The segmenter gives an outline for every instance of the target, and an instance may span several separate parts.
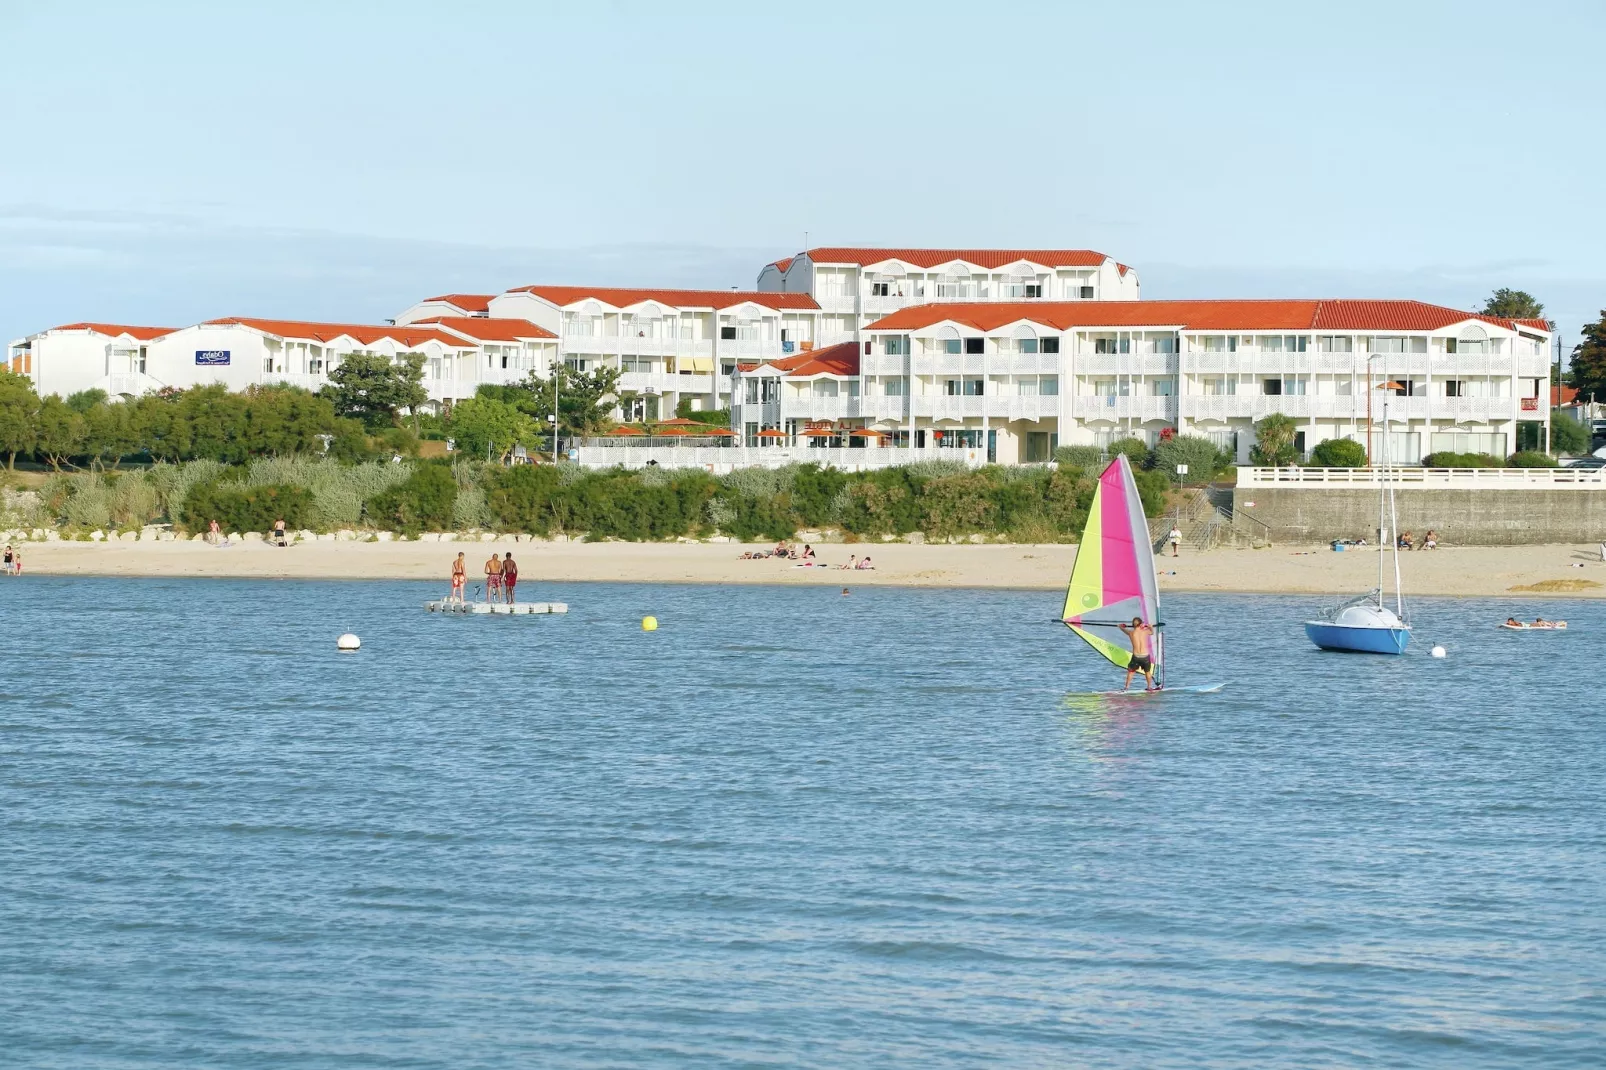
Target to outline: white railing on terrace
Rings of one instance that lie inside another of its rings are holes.
[[[981,396],[915,396],[914,401],[915,416],[937,419],[989,418],[1003,420],[1036,420],[1047,417],[1057,417],[1060,411],[1059,396],[1030,396],[997,394]]]
[[[1069,399],[1072,403],[1070,409],[1074,417],[1085,420],[1136,419],[1145,420],[1176,420],[1178,410],[1176,396],[1135,395],[1131,396],[1092,396],[1082,395]]]
[[[714,391],[715,376],[705,373],[684,374],[632,372],[625,372],[620,375],[619,389],[644,393],[648,391],[663,392],[689,392],[706,394]],[[728,391],[728,383],[721,381],[721,387]]]
[[[564,355],[589,356],[605,356],[630,355],[675,357],[680,356],[709,358],[713,353],[713,342],[707,339],[701,340],[638,337],[632,336],[592,336],[566,335],[562,341],[561,351]],[[774,347],[779,351],[779,342]]]
[[[1080,375],[1174,375],[1178,369],[1177,357],[1173,354],[1101,354],[1082,352],[1074,356],[1074,371]]]
[[[106,377],[106,392],[111,395],[126,395],[138,398],[149,392],[161,389],[166,385],[154,377],[144,373],[116,373]]]
[[[640,468],[651,464],[665,468],[701,468],[719,473],[745,467],[777,467],[788,464],[811,463],[853,471],[890,467],[928,460],[948,460],[973,465],[985,464],[985,450],[941,447],[908,448],[892,447],[730,446],[638,446],[630,448],[597,445],[578,447],[577,463],[588,467],[601,468],[613,467]]]
[[[1379,487],[1385,480],[1403,488],[1446,489],[1606,489],[1606,469],[1550,468],[1506,468],[1450,469],[1413,467],[1371,468],[1260,468],[1238,467],[1236,484],[1241,487]]]

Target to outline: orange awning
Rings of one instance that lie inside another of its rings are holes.
[[[825,428],[808,428],[801,433],[806,437],[836,437],[838,432]]]
[[[619,436],[639,436],[646,433],[640,428],[627,425],[620,425],[607,432],[608,435]]]

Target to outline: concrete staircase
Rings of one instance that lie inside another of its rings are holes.
[[[1196,551],[1209,550],[1224,546],[1255,548],[1271,545],[1268,528],[1257,519],[1233,508],[1232,485],[1211,484],[1203,488],[1192,490],[1171,513],[1148,521],[1155,553],[1165,550],[1166,539],[1173,524],[1181,531],[1184,544]]]

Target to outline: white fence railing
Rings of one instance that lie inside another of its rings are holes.
[[[1298,488],[1379,487],[1385,480],[1401,488],[1444,489],[1606,489],[1606,469],[1554,468],[1513,468],[1449,469],[1412,467],[1382,468],[1262,468],[1240,467],[1236,470],[1238,487]]]
[[[586,467],[607,468],[619,466],[632,469],[653,465],[665,468],[699,468],[719,474],[746,467],[776,467],[797,463],[812,463],[849,471],[859,471],[903,465],[926,460],[956,461],[974,466],[985,464],[985,450],[974,448],[925,447],[921,448],[892,447],[728,446],[582,446],[577,449],[576,462]]]

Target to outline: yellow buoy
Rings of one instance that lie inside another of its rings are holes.
[[[653,631],[657,629],[658,623],[655,617],[651,616],[647,616],[642,619],[641,626],[643,631]]]

